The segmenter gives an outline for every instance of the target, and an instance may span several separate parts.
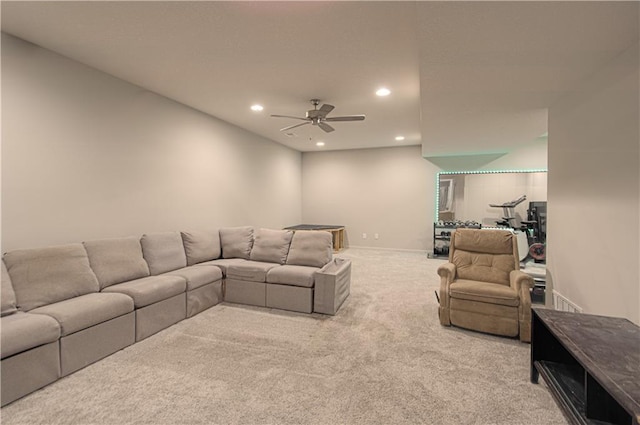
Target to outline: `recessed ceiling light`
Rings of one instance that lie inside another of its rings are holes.
[[[255,104],[251,106],[251,110],[257,112],[259,112],[263,110],[264,109],[262,105],[256,104]]]
[[[325,146],[325,143],[323,142],[318,142],[317,141],[316,146],[321,147]]]
[[[405,140],[405,137],[403,136],[396,136],[395,139],[397,141],[401,141]]]
[[[381,88],[376,91],[376,95],[379,96],[384,97],[382,96],[387,96],[391,93],[389,89],[382,87],[384,88]]]

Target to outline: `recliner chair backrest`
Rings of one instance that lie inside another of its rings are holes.
[[[503,284],[509,286],[509,275],[511,271],[519,268],[518,254],[516,240],[514,236],[510,231],[473,229],[458,229],[452,234],[449,261],[456,265],[456,271],[458,279],[472,280]]]

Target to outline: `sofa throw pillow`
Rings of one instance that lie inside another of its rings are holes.
[[[100,284],[100,289],[119,283],[145,277],[150,275],[149,268],[144,259],[141,246],[140,239],[135,237],[120,238],[96,240],[83,242],[88,255],[91,266],[97,277]]]
[[[322,267],[331,261],[332,257],[332,236],[330,232],[322,231],[299,230],[294,233],[286,262],[289,265],[295,265],[317,267]]]
[[[80,243],[69,244],[44,248],[15,250],[5,254],[4,259],[16,295],[17,307],[24,312],[35,308],[91,293],[98,292],[99,288],[98,281],[90,266],[86,251]]]
[[[254,261],[260,261],[281,264],[285,264],[289,250],[293,232],[289,230],[259,229],[255,233],[253,246],[250,255],[250,259]]]
[[[141,239],[141,244],[144,258],[148,265],[151,275],[156,275],[186,267],[187,261],[184,247],[180,232],[161,232],[163,233],[144,234]]]
[[[4,261],[2,261],[1,284],[0,292],[1,304],[1,310],[0,315],[5,316],[17,312],[16,303],[16,299],[15,294],[10,277],[6,268]]]
[[[218,230],[213,231],[181,232],[181,233],[187,260],[187,264],[189,266],[203,262],[218,259],[221,255],[220,236]]]
[[[253,228],[249,226],[240,227],[222,228],[219,232],[221,244],[222,256],[224,258],[236,258],[249,259],[253,243]]]

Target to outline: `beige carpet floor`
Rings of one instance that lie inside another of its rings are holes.
[[[440,425],[481,424],[567,424],[544,384],[536,385],[529,383],[530,344],[454,328],[443,328],[439,324],[434,293],[439,284],[436,268],[443,260],[427,259],[425,253],[351,249],[339,255],[353,259],[352,293],[337,316],[309,315],[223,303],[180,323],[3,408],[0,412],[2,424],[436,424]]]

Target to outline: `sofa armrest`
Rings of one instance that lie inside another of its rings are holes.
[[[439,316],[441,324],[446,326],[450,326],[449,305],[449,287],[456,277],[456,268],[455,264],[448,262],[438,267],[437,272],[440,277],[440,282],[439,301],[440,305],[439,310]]]
[[[351,261],[347,259],[336,257],[322,268],[315,275],[314,312],[332,315],[336,313],[350,293]]]
[[[509,278],[510,282],[510,287],[516,291],[522,300],[524,293],[530,300],[530,289],[534,286],[534,282],[532,277],[520,270],[514,270],[510,272]]]
[[[439,266],[437,270],[438,275],[442,278],[444,278],[450,283],[455,279],[456,275],[456,268],[454,264],[449,262]]]
[[[530,342],[531,338],[531,299],[530,290],[534,284],[533,278],[520,270],[513,270],[510,274],[510,285],[518,294],[520,301],[518,308],[519,330],[519,337],[522,342]]]
[[[445,303],[448,307],[448,299],[449,287],[456,277],[456,266],[452,263],[446,263],[438,267],[437,272],[440,277],[440,300],[441,306],[443,303],[443,299],[447,301]]]

